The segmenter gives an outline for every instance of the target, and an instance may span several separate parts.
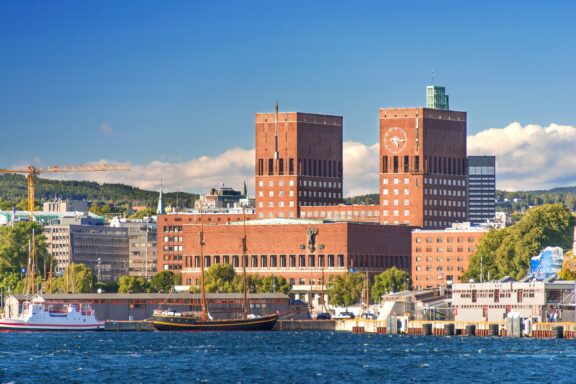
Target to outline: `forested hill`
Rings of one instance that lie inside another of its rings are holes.
[[[38,202],[53,200],[57,198],[105,202],[118,206],[127,204],[144,205],[155,208],[158,200],[158,191],[148,191],[122,184],[101,184],[96,182],[82,181],[65,181],[37,178],[35,185],[35,197]],[[0,175],[0,200],[14,205],[27,198],[27,184],[25,176],[12,174]],[[177,198],[179,207],[190,207],[198,195],[184,192],[173,192],[164,194],[167,205],[174,204]]]
[[[496,190],[496,194],[497,206],[499,210],[510,212],[519,211],[528,207],[546,204],[560,203],[572,210],[576,210],[576,186],[572,187],[561,187],[548,190],[520,191],[512,192]],[[364,195],[344,198],[346,204],[379,204],[379,194],[368,194]]]

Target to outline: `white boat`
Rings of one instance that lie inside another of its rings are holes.
[[[29,331],[76,331],[99,330],[104,329],[105,321],[98,321],[95,316],[95,312],[89,304],[82,303],[74,304],[47,304],[40,295],[36,295],[30,300],[23,301],[21,311],[19,311],[19,301],[13,296],[7,298],[2,318],[0,320],[0,330]]]

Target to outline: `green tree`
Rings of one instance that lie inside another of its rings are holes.
[[[205,288],[207,292],[212,292],[231,293],[240,291],[241,287],[238,287],[235,280],[236,274],[233,266],[229,264],[214,264],[205,271]]]
[[[42,233],[43,229],[39,223],[33,222],[17,222],[12,226],[6,226],[0,227],[0,274],[7,272],[13,272],[20,273],[21,268],[28,268],[28,263],[32,238],[32,232],[34,229],[34,244],[36,269],[39,273],[43,270],[37,267],[43,265],[49,261],[45,237]]]
[[[272,275],[268,275],[270,276],[265,276],[260,279],[260,283],[258,289],[258,293],[267,293],[276,292],[280,293],[287,294],[291,291],[291,286],[284,277],[279,277]]]
[[[480,277],[480,263],[481,259],[485,277],[490,270],[490,276],[495,279],[508,275],[518,280],[525,276],[528,272],[531,257],[538,254],[545,246],[558,246],[564,249],[571,248],[575,219],[571,212],[561,204],[553,204],[543,205],[529,209],[525,215],[514,225],[508,228],[492,231],[480,241],[477,251],[471,258],[470,265],[465,277],[474,279],[478,281]]]
[[[360,273],[345,273],[347,274],[336,276],[335,278],[328,286],[329,296],[331,305],[344,306],[348,306],[357,303],[361,295],[364,285],[364,274]]]
[[[150,291],[150,285],[146,279],[142,277],[137,277],[125,275],[119,278],[118,285],[118,290],[117,288],[118,293],[142,293]]]
[[[409,288],[409,277],[408,273],[395,267],[391,267],[386,270],[375,277],[374,282],[371,288],[371,296],[372,300],[379,302],[384,294]]]
[[[150,284],[152,290],[156,292],[168,292],[176,285],[180,285],[182,281],[182,275],[179,273],[175,273],[171,271],[161,271],[152,277]]]
[[[80,264],[72,263],[63,273],[61,277],[53,278],[53,291],[57,291],[61,293],[90,293],[95,291],[96,287],[97,278],[89,267],[84,264]],[[47,285],[45,281],[44,290],[47,291]]]

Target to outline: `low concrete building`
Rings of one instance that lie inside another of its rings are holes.
[[[201,299],[200,294],[184,293],[135,293],[129,294],[104,293],[100,294],[42,294],[46,304],[57,303],[64,304],[85,303],[90,304],[95,311],[97,320],[143,320],[152,318],[154,310],[160,308],[181,311],[201,311]],[[295,318],[308,318],[308,313],[305,306],[294,307],[290,305],[290,300],[288,296],[278,293],[266,293],[264,294],[249,294],[248,299],[250,307],[250,313],[257,314],[270,313],[277,313]],[[243,294],[239,293],[207,293],[206,297],[210,314],[216,318],[232,318],[240,316],[242,310]],[[14,295],[20,304],[27,299],[25,295]],[[10,311],[16,311],[13,301],[6,300],[10,305]]]
[[[575,281],[518,281],[508,278],[497,281],[478,283],[470,283],[454,284],[452,294],[452,304],[456,321],[487,321],[492,322],[505,320],[510,312],[518,313],[521,318],[529,318],[539,322],[554,320],[559,321],[574,321],[574,304]]]
[[[157,271],[157,228],[156,223],[153,219],[133,220],[115,218],[110,221],[110,226],[114,228],[127,228],[129,241],[128,248],[129,253],[128,260],[128,275],[136,277],[143,277],[149,280]]]

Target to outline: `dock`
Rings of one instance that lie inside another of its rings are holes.
[[[124,332],[129,331],[133,332],[142,331],[155,331],[151,321],[144,320],[136,321],[122,321],[110,320],[105,322],[105,331],[120,331]]]

